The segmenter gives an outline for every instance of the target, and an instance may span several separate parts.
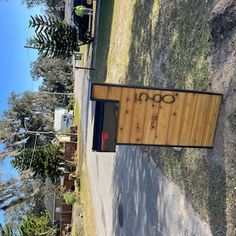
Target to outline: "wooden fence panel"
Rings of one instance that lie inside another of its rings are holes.
[[[126,87],[107,85],[94,85],[92,91],[92,99],[97,100],[111,100],[119,102],[119,111],[118,124],[117,143],[124,144],[139,144],[160,145],[183,146],[202,147],[200,146],[212,147],[214,136],[221,99],[221,94],[214,94],[197,92],[185,91],[165,90],[145,88]]]
[[[170,104],[164,103],[164,101],[160,101],[159,110],[157,118],[157,123],[155,139],[154,140],[154,144],[166,145],[167,144],[168,128],[168,127],[170,120],[171,111],[172,103]],[[165,95],[173,95],[173,92],[167,91],[157,91],[157,93],[161,95],[162,99]]]
[[[100,99],[107,100],[108,90],[108,86],[105,86],[98,85],[91,87],[93,88],[92,93],[94,99]]]
[[[174,95],[176,99],[174,104],[172,104],[172,108],[170,116],[170,121],[168,130],[167,143],[171,143],[174,145],[178,145],[179,143],[180,132],[182,119],[183,115],[184,106],[186,97],[186,93],[178,92],[174,92]]]
[[[196,106],[197,104],[198,94],[191,93],[187,93],[186,96],[182,117],[182,120],[180,126],[180,133],[178,145],[190,145],[191,132],[192,130],[193,121],[195,113]]]
[[[135,143],[139,144],[142,143],[142,139],[144,131],[144,123],[146,108],[146,102],[142,101],[143,100],[139,101],[137,98],[138,94],[143,93],[148,93],[148,90],[136,89],[135,90],[134,98],[135,96],[132,115],[131,130],[130,138],[129,142],[131,143]]]
[[[142,141],[143,144],[154,144],[155,136],[156,135],[157,123],[158,116],[160,103],[157,103],[149,99],[148,99],[146,103],[145,117],[144,124],[144,129]],[[155,96],[156,92],[157,94],[156,90],[148,90],[148,96],[151,97]]]
[[[118,133],[117,142],[124,143],[129,143],[130,135],[131,124],[132,118],[133,107],[134,101],[134,89],[123,88],[121,94],[120,106],[119,111],[118,129]]]
[[[216,127],[218,114],[219,113],[221,98],[220,96],[211,96],[209,100],[208,107],[207,117],[206,117],[204,129],[204,134],[202,140],[202,145],[205,146],[212,146],[213,144],[214,135]]]
[[[193,119],[193,125],[191,131],[191,135],[189,144],[192,146],[201,146],[202,142],[203,133],[205,124],[205,121],[207,116],[207,112],[209,100],[209,95],[207,95],[200,94],[198,97],[196,106],[195,111],[195,115]]]

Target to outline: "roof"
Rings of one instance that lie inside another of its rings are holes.
[[[48,178],[46,178],[45,183],[46,193],[44,197],[44,200],[45,206],[48,212],[49,216],[51,220],[51,222],[54,222],[55,220],[54,216],[55,208],[55,200],[56,194],[54,190],[53,192],[53,185],[50,179]]]

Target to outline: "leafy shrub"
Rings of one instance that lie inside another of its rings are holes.
[[[69,191],[67,192],[63,195],[63,197],[64,199],[67,204],[74,204],[77,200],[76,193],[74,192]]]

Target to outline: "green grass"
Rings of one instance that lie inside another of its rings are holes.
[[[226,175],[224,167],[222,165],[213,163],[207,156],[201,154],[201,152],[193,149],[188,149],[178,152],[168,148],[162,148],[159,156],[158,157],[159,166],[165,174],[168,177],[178,184],[185,192],[188,198],[193,204],[193,206],[203,219],[209,220],[213,232],[220,230],[225,231],[226,221],[225,211],[226,207]]]
[[[148,84],[159,85],[172,88],[184,88],[206,90],[209,83],[208,79],[209,73],[207,57],[211,46],[209,42],[210,35],[207,23],[209,13],[211,8],[211,4],[206,4],[206,1],[198,1],[193,0],[189,1],[182,1],[179,3],[175,3],[169,11],[170,16],[166,13],[159,12],[159,21],[154,25],[152,19],[152,10],[154,6],[153,2],[143,4],[139,1],[136,1],[134,12],[135,12],[132,29],[132,43],[130,49],[130,61],[126,83],[130,84],[141,85]],[[152,74],[153,62],[160,66],[159,70],[156,74]]]
[[[173,10],[171,15],[171,19],[174,29],[171,33],[171,37],[168,39],[170,48],[170,59],[167,73],[166,74],[168,78],[168,83],[167,85],[179,88],[186,88],[203,90],[207,90],[209,82],[208,80],[209,74],[209,67],[207,57],[210,51],[210,43],[209,45],[210,34],[208,24],[208,19],[212,5],[211,4],[201,0],[191,0],[189,1],[183,1],[176,5]]]
[[[83,204],[83,220],[84,230],[85,236],[95,236],[96,234],[96,229],[95,218],[93,208],[92,200],[90,191],[90,187],[87,170],[86,171],[86,167],[82,170],[81,183],[81,200]]]
[[[73,236],[84,236],[83,224],[82,226],[82,224],[78,224],[74,226],[73,227],[71,234]]]
[[[80,134],[80,123],[79,106],[78,102],[74,102],[74,122],[73,124],[78,127],[77,131],[78,135],[77,142],[77,160],[76,178],[77,176],[76,192],[78,196],[83,205],[83,224],[73,224],[72,231],[72,235],[77,235],[94,236],[96,233],[96,228],[93,210],[92,205],[92,201],[90,193],[90,187],[88,178],[88,174],[86,168],[86,163],[84,157],[84,146],[81,141]],[[75,203],[73,207],[81,208],[81,206],[78,202],[76,203]],[[72,195],[72,201],[74,200]]]
[[[92,80],[98,82],[104,82],[107,68],[107,59],[110,42],[110,36],[112,20],[114,1],[115,0],[104,0],[106,1],[101,1],[100,22],[98,32],[98,38],[96,56],[96,61],[95,68],[96,68],[95,72],[92,72]]]

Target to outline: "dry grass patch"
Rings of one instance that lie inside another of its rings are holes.
[[[95,216],[94,215],[92,203],[92,199],[90,191],[90,186],[88,176],[88,175],[85,165],[82,170],[81,185],[81,199],[83,206],[83,216],[84,230],[85,236],[95,236],[96,234]]]
[[[76,178],[77,176],[76,183],[76,190],[77,194],[80,198],[80,202],[77,202],[73,207],[74,214],[73,215],[72,236],[84,235],[87,236],[94,236],[96,233],[96,229],[93,211],[92,205],[92,201],[90,193],[90,187],[88,178],[88,174],[86,170],[85,149],[84,145],[81,140],[80,123],[79,104],[75,101],[74,108],[74,123],[77,127],[77,152],[76,157],[77,155],[76,163],[77,161]],[[81,208],[83,213],[83,218],[79,219],[78,211],[79,213]]]
[[[110,38],[111,42],[109,46],[109,49],[107,63],[107,69],[106,82],[114,83],[120,82],[124,82],[125,77],[130,58],[129,54],[129,50],[131,43],[132,36],[131,31],[133,16],[134,1],[115,1],[114,6],[111,30],[111,34]]]

